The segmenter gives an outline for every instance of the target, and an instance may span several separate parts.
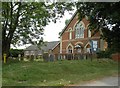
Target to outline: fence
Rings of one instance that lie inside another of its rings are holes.
[[[80,54],[76,53],[78,54],[55,54],[55,60],[63,59],[72,60],[79,60],[86,59],[90,58],[91,59],[97,55],[93,54],[82,54],[78,53]]]
[[[94,54],[85,53],[85,54],[78,53],[72,54],[54,54],[50,56],[48,55],[50,54],[46,53],[40,56],[44,59],[43,60],[47,62],[48,61],[54,61],[66,59],[67,60],[78,60],[89,59],[93,60],[91,59],[97,56]],[[33,57],[34,59],[38,57],[39,56],[35,57],[28,56],[25,58],[29,59],[28,58],[33,60]]]

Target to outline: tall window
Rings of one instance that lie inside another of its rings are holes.
[[[90,49],[91,47],[89,43],[86,47],[86,52],[89,53],[90,53]]]
[[[91,37],[91,32],[89,28],[88,31],[88,37]]]
[[[75,38],[84,38],[84,27],[82,23],[80,22],[76,24],[75,29]]]
[[[73,53],[73,48],[71,44],[67,46],[69,47],[66,48],[66,52],[69,53]]]
[[[81,53],[81,45],[79,44],[78,43],[75,47],[77,53]]]
[[[72,52],[72,47],[70,45],[67,50],[67,53],[72,53],[73,51]]]
[[[69,30],[69,39],[72,39],[72,30]]]

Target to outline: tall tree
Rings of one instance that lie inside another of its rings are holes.
[[[114,51],[115,52],[120,52],[120,48],[119,50],[120,46],[120,2],[82,2],[84,3],[77,2],[76,4],[78,11],[80,19],[81,21],[81,18],[86,17],[88,17],[88,19],[90,22],[89,27],[90,29],[94,29],[97,33],[97,31],[102,31],[101,38],[102,38],[108,42],[108,48]]]
[[[64,15],[64,11],[67,10],[71,10],[72,8],[71,4],[65,3],[55,3],[35,2],[2,2],[2,17],[3,17],[1,22],[2,26],[2,51],[3,55],[5,52],[8,56],[9,54],[10,44],[14,44],[14,45],[18,44],[22,44],[31,43],[39,44],[41,43],[43,39],[40,35],[42,35],[44,30],[44,27],[51,21],[57,22],[55,21],[63,15]]]
[[[65,21],[65,25],[69,25],[68,24],[70,21],[70,19],[66,19]]]

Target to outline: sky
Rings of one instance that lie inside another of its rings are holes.
[[[59,35],[59,31],[60,32],[64,29],[65,25],[65,21],[66,19],[70,19],[73,15],[75,11],[73,11],[72,14],[70,14],[67,12],[66,11],[64,16],[62,16],[64,17],[59,20],[57,20],[57,23],[55,23],[51,22],[50,24],[45,27],[44,35],[46,35],[42,38],[44,38],[44,41],[49,41],[47,42],[54,41],[59,41],[59,37],[58,39]]]
[[[59,35],[59,31],[60,32],[64,29],[65,25],[65,20],[67,19],[71,19],[71,18],[75,12],[75,10],[71,12],[73,14],[68,14],[70,13],[66,11],[63,17],[62,18],[61,17],[59,21],[58,19],[56,23],[53,22],[49,23],[50,24],[46,26],[44,32],[44,36],[43,37],[44,41],[49,41],[47,42],[54,41],[59,41],[59,37],[58,39]],[[29,44],[25,45],[14,47],[11,45],[11,48],[17,49],[15,48],[19,49],[23,49],[31,45],[32,44]]]

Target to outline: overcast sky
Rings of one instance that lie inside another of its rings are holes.
[[[72,14],[70,14],[67,12],[66,11],[64,16],[62,16],[64,17],[59,20],[57,20],[57,23],[55,23],[51,22],[50,24],[45,27],[44,35],[46,35],[42,38],[44,38],[44,41],[59,41],[59,37],[58,39],[59,35],[59,31],[60,32],[64,29],[65,25],[65,21],[66,19],[70,19],[73,15],[75,11],[73,11]]]
[[[49,41],[47,42],[54,41],[59,41],[59,37],[58,39],[59,35],[59,31],[60,32],[64,29],[65,25],[65,21],[66,19],[70,19],[73,15],[75,13],[75,9],[73,12],[72,10],[72,14],[68,14],[70,13],[66,11],[64,16],[62,18],[61,17],[59,21],[58,19],[56,23],[50,22],[52,23],[48,23],[50,24],[46,26],[44,32],[44,36],[43,37],[44,41]],[[26,45],[21,46],[17,47],[16,48],[19,49],[23,49],[31,45],[32,44],[28,44]],[[11,46],[11,48],[15,48],[16,47]]]

